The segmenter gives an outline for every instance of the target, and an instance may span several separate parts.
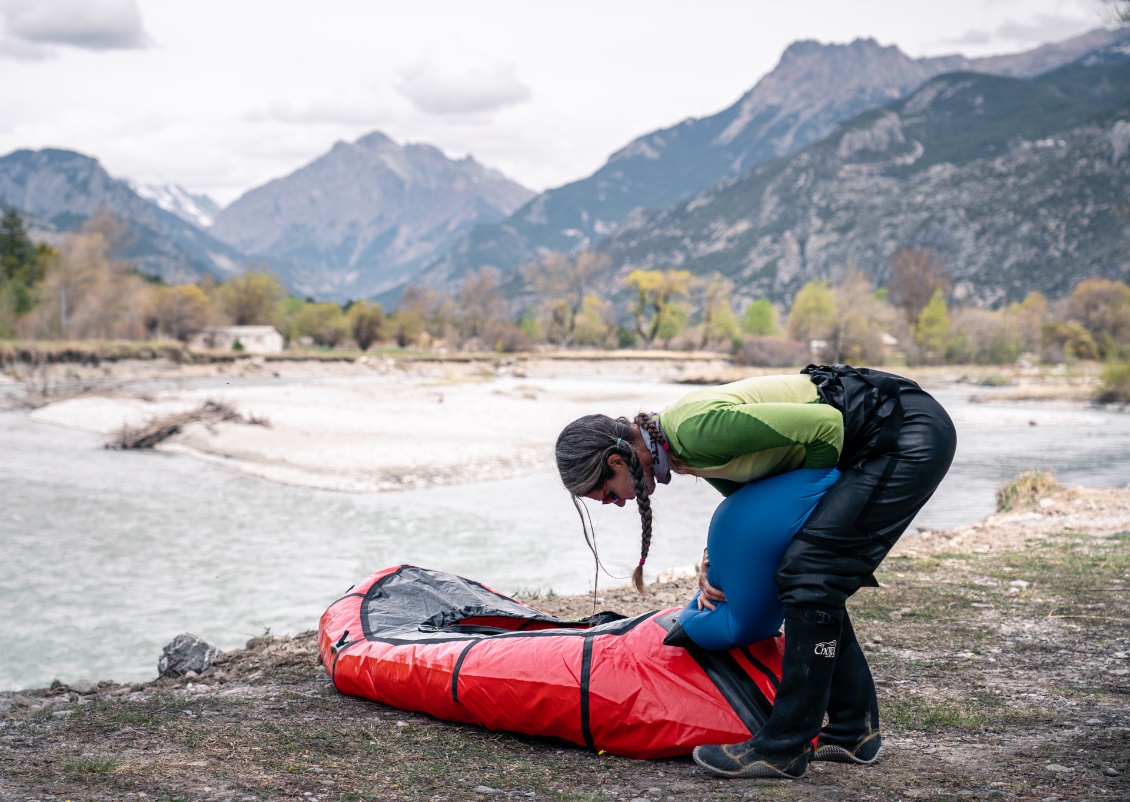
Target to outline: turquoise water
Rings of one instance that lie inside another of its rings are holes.
[[[15,689],[80,678],[134,680],[154,678],[161,648],[180,632],[191,632],[226,650],[266,631],[289,634],[315,628],[321,611],[351,585],[381,567],[406,562],[463,574],[507,593],[536,590],[578,594],[591,588],[593,560],[582,540],[577,514],[553,474],[503,481],[380,495],[323,492],[274,484],[186,458],[154,453],[105,451],[98,436],[34,423],[21,413],[2,413],[0,425],[0,689]],[[1130,416],[1099,411],[1032,412],[1041,425],[1031,426],[1023,410],[1010,412],[1004,425],[991,423],[996,412],[964,403],[961,392],[938,393],[959,424],[959,451],[949,478],[915,523],[922,528],[947,528],[976,521],[992,511],[996,484],[1027,468],[1052,467],[1063,483],[1121,487],[1130,481]],[[656,528],[649,567],[692,565],[701,554],[709,518],[720,497],[705,484],[678,477],[654,497]],[[631,510],[591,507],[603,560],[617,578],[601,577],[602,586],[622,584],[638,559],[638,518]]]

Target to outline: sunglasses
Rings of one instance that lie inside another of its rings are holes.
[[[621,500],[619,496],[614,491],[610,491],[607,484],[608,480],[606,478],[603,483],[602,496],[602,505],[615,504]]]

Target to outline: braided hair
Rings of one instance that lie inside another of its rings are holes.
[[[651,437],[665,446],[666,439],[650,416],[641,411],[632,422],[623,417],[613,418],[600,414],[584,416],[567,425],[557,439],[555,453],[558,470],[565,488],[571,494],[581,520],[586,540],[596,559],[598,575],[600,564],[594,539],[590,534],[591,520],[587,526],[579,499],[599,488],[613,474],[607,459],[618,453],[627,466],[632,481],[641,520],[641,558],[631,577],[635,589],[642,595],[648,595],[643,578],[643,569],[651,544],[653,518],[647,478],[634,443],[643,440],[631,424],[647,430]]]

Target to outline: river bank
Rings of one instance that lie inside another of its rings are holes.
[[[126,427],[136,428],[213,403],[225,404],[258,426],[236,422],[188,422],[155,447],[160,451],[184,455],[275,482],[317,489],[368,493],[504,479],[552,469],[552,444],[564,423],[594,411],[630,416],[641,409],[661,409],[691,389],[685,385],[716,383],[781,371],[733,366],[726,359],[709,355],[611,352],[603,355],[561,354],[551,357],[394,358],[378,356],[336,361],[247,358],[231,361],[189,363],[166,360],[125,360],[97,365],[48,364],[27,375],[10,371],[1,395],[11,407],[27,401],[32,420],[94,433],[110,441]],[[1023,368],[952,367],[897,369],[931,389],[961,386],[985,406],[1027,404],[1048,410],[1087,409],[1097,383],[1097,365]],[[1008,413],[984,411],[977,425],[1011,425]],[[1030,424],[1040,425],[1040,416],[1028,414]]]
[[[1012,800],[1127,799],[1130,791],[1130,489],[1060,490],[1022,509],[990,516],[976,525],[901,544],[876,573],[882,586],[852,599],[853,620],[876,676],[885,731],[886,757],[872,768],[816,763],[801,782],[723,781],[707,777],[687,758],[645,762],[592,754],[580,748],[444,722],[337,694],[319,665],[312,631],[287,638],[256,637],[197,677],[128,684],[103,682],[0,694],[0,799],[171,799],[251,802],[260,799],[407,800],[529,799],[534,800],[882,800],[982,798]],[[604,590],[600,606],[630,614],[680,604],[693,591],[693,577],[654,583],[647,598],[622,587]],[[593,606],[589,596],[530,599],[530,604],[560,615],[588,614]]]

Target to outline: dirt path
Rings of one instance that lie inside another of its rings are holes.
[[[317,662],[314,633],[284,639],[258,638],[222,659],[201,677],[136,685],[44,689],[0,696],[0,800],[409,800],[520,799],[543,800],[894,800],[989,799],[1016,800],[1130,800],[1130,490],[1070,490],[1035,508],[991,517],[979,526],[907,542],[878,572],[883,588],[859,594],[849,607],[877,678],[887,746],[885,758],[872,768],[816,763],[801,782],[709,779],[688,758],[648,762],[591,754],[583,749],[445,722],[338,694]],[[653,596],[641,599],[625,587],[603,590],[601,607],[630,614],[678,604],[690,595],[693,578],[653,585]],[[531,603],[566,616],[591,613],[591,598],[544,598]]]

